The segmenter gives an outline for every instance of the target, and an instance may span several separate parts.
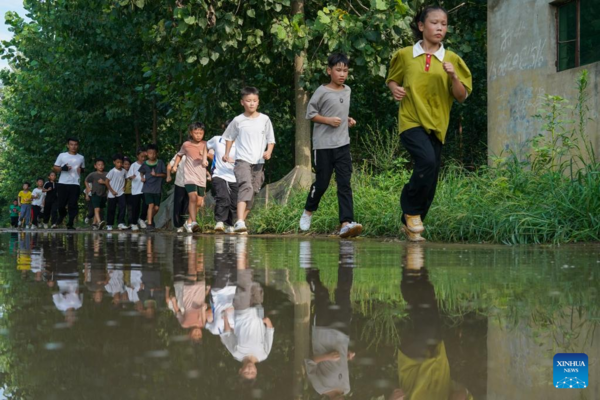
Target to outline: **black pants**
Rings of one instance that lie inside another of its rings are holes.
[[[125,193],[127,194],[124,194],[126,202],[126,219],[124,220],[128,221],[130,220],[132,213],[132,196],[133,195]]]
[[[14,228],[17,228],[18,226],[18,221],[19,217],[18,216],[16,217],[11,216],[10,218],[11,222],[11,226]]]
[[[56,224],[58,217],[58,202],[56,197],[52,198],[46,197],[44,210],[43,221],[46,225],[51,221],[52,224]]]
[[[321,199],[330,184],[332,174],[335,170],[336,177],[338,201],[339,209],[339,217],[340,223],[351,222],[354,220],[353,207],[353,198],[351,185],[352,167],[352,161],[350,153],[350,144],[339,148],[315,150],[314,163],[316,174],[316,180],[312,185],[305,206],[305,210],[313,212],[317,210]]]
[[[80,189],[79,185],[62,184],[58,183],[57,185],[59,218],[56,224],[61,224],[64,220],[67,214],[67,206],[68,210],[69,219],[66,226],[73,227],[75,218],[77,217],[78,211],[78,201],[80,193]]]
[[[40,222],[41,218],[40,219],[41,211],[41,206],[34,205],[33,207],[32,205],[33,213],[33,219],[32,224],[36,226],[38,226]]]
[[[143,199],[144,195],[140,194],[138,195],[131,195],[131,213],[129,217],[129,223],[133,225],[138,223],[138,219],[146,220],[147,214],[147,207]]]
[[[93,220],[95,213],[94,207],[91,200],[90,201],[86,201],[87,205],[86,204],[87,210],[86,217]]]
[[[309,270],[307,274],[307,282],[311,285],[311,290],[315,296],[314,300],[315,314],[315,325],[317,326],[333,328],[349,336],[350,325],[352,317],[352,310],[350,297],[353,280],[353,268],[345,267],[338,267],[338,281],[334,296],[335,300],[335,304],[332,303],[329,294],[329,290],[321,283],[319,270]]]
[[[117,224],[124,224],[125,222],[126,203],[125,194],[117,197],[112,198],[108,198],[107,203],[108,203],[107,220],[107,225],[111,226],[114,224],[115,214],[116,209],[118,204],[118,209]]]
[[[232,227],[237,220],[237,210],[238,188],[238,183],[232,183],[218,177],[214,177],[212,180],[212,193],[216,203],[214,213],[216,222],[222,222]]]
[[[434,199],[441,165],[441,156],[443,144],[432,134],[428,134],[423,128],[417,127],[402,132],[401,137],[402,143],[414,159],[414,168],[413,173],[409,181],[404,187],[402,191],[400,202],[403,213],[402,222],[406,224],[404,214],[413,215],[420,215],[424,221]]]
[[[179,228],[183,226],[185,220],[184,216],[189,214],[188,208],[189,204],[189,197],[186,191],[185,187],[182,187],[175,185],[174,188],[173,219],[173,225],[175,228]]]

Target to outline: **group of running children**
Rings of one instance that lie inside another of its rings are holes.
[[[160,206],[163,181],[171,182],[171,175],[176,172],[174,198],[173,222],[178,231],[196,232],[201,229],[196,220],[197,212],[203,207],[208,178],[212,183],[212,190],[215,200],[215,232],[247,233],[246,220],[264,180],[264,163],[271,158],[275,143],[273,127],[268,115],[258,112],[259,92],[254,86],[241,89],[241,102],[244,112],[226,124],[224,134],[204,142],[205,126],[198,122],[191,124],[188,130],[189,137],[168,165],[158,159],[158,148],[154,144],[138,149],[134,163],[121,155],[113,156],[114,167],[106,174],[104,160],[96,158],[94,166],[96,170],[85,178],[85,192],[93,210],[93,229],[113,229],[117,210],[117,229],[153,229],[155,216]],[[450,110],[454,101],[464,102],[472,89],[472,78],[469,69],[459,56],[443,47],[442,43],[447,31],[447,12],[441,7],[429,6],[418,13],[411,27],[418,42],[394,53],[386,82],[395,100],[401,102],[398,119],[401,141],[413,158],[415,171],[401,192],[402,229],[409,241],[423,241],[424,220],[434,199],[441,162],[441,153],[449,122]],[[351,183],[352,167],[349,130],[357,124],[349,114],[351,90],[345,82],[348,77],[349,59],[345,54],[335,53],[328,58],[327,72],[331,82],[318,88],[309,101],[306,117],[314,123],[312,140],[316,178],[310,189],[298,226],[303,232],[310,229],[312,219],[335,171],[339,207],[340,237],[345,238],[361,235],[363,226],[355,221]],[[52,219],[51,228],[59,226],[69,212],[67,228],[72,229],[77,210],[80,174],[84,172],[84,158],[77,153],[78,141],[72,137],[68,142],[68,151],[59,155],[47,182],[38,178],[36,187],[31,193],[26,182],[11,209],[13,224],[29,225],[29,216],[33,214],[32,226],[39,226],[42,205],[44,229]],[[107,220],[102,219],[102,210],[108,204]],[[13,217],[20,206],[20,222]],[[183,222],[182,216],[186,207],[188,218]],[[206,172],[212,162],[212,174]],[[60,178],[56,184],[56,175],[60,171]]]

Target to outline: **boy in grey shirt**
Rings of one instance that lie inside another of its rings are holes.
[[[347,77],[349,61],[346,55],[339,53],[329,55],[327,72],[331,79],[329,84],[320,86],[312,96],[308,105],[306,118],[314,122],[313,139],[314,162],[316,174],[316,181],[312,184],[300,222],[300,229],[306,231],[310,229],[312,215],[318,208],[321,198],[328,188],[333,172],[336,173],[337,190],[339,209],[339,220],[341,224],[340,237],[345,238],[358,236],[362,231],[362,225],[354,222],[353,201],[351,184],[352,166],[350,147],[349,129],[357,124],[349,115],[351,88],[344,84]]]

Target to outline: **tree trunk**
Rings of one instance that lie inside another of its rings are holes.
[[[296,110],[295,137],[295,164],[309,170],[310,172],[311,166],[310,141],[310,121],[305,119],[309,97],[306,92],[300,85],[300,81],[304,68],[304,64],[306,57],[306,52],[302,51],[301,53],[296,55],[294,61],[295,106]],[[304,10],[305,0],[294,0],[292,7],[293,14],[304,14]]]

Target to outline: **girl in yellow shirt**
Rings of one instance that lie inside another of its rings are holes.
[[[454,101],[464,102],[471,92],[472,84],[471,74],[465,63],[457,54],[445,49],[442,42],[447,32],[447,11],[441,7],[429,6],[420,10],[416,15],[411,26],[414,35],[418,42],[413,46],[398,50],[393,56],[386,82],[393,95],[394,99],[400,102],[399,119],[399,127],[402,142],[414,160],[414,171],[409,181],[402,190],[401,199],[403,229],[409,241],[425,241],[421,234],[425,230],[423,222],[434,199],[441,163],[441,154],[449,122],[450,110]]]

